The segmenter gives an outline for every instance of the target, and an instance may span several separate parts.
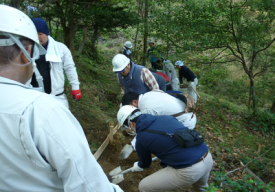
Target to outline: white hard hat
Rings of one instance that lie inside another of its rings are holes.
[[[121,71],[130,63],[130,59],[124,55],[122,54],[118,54],[112,59],[113,71],[113,72],[117,72]]]
[[[46,50],[40,45],[38,37],[37,31],[32,21],[26,14],[19,10],[9,6],[5,5],[0,5],[0,11],[1,15],[0,20],[0,32],[3,32],[28,38],[34,41],[37,46],[39,50],[39,54],[41,55],[46,54]],[[6,46],[9,46],[15,44],[15,42],[12,42],[6,39]],[[0,45],[4,46],[3,44],[3,40],[1,45],[1,42]]]
[[[178,61],[174,64],[177,66],[184,66],[184,63],[182,61]]]
[[[38,70],[36,65],[35,60],[39,58],[39,55],[43,55],[46,54],[46,50],[40,45],[37,31],[32,21],[26,14],[19,10],[5,5],[0,5],[0,11],[1,15],[0,20],[0,35],[3,35],[7,37],[7,39],[0,39],[0,46],[11,46],[15,44],[18,46],[29,61],[29,62],[23,65],[19,64],[21,66],[26,66],[32,64],[40,90],[40,91],[44,92],[43,78]],[[21,37],[24,37],[34,41],[33,52],[31,56],[20,41]],[[19,65],[14,63],[12,64]]]
[[[149,44],[155,44],[155,42],[153,41],[149,41]]]
[[[131,47],[132,49],[132,45],[130,41],[126,41],[124,45],[126,47],[130,49]]]
[[[124,105],[126,106],[122,106],[118,112],[117,115],[118,122],[123,126],[126,120],[130,116],[133,111],[137,110],[137,108],[133,106],[129,105]]]

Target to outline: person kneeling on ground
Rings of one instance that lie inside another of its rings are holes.
[[[184,126],[173,117],[169,116],[155,116],[148,114],[141,114],[140,110],[132,106],[126,105],[119,109],[117,116],[119,123],[137,134],[136,143],[136,150],[139,157],[139,161],[134,163],[132,170],[132,172],[138,172],[150,166],[152,161],[151,158],[151,152],[160,159],[161,163],[162,169],[143,179],[139,184],[139,191],[142,192],[165,191],[175,190],[179,188],[185,188],[188,186],[192,185],[195,191],[199,191],[202,192],[206,190],[203,188],[208,186],[207,182],[213,165],[213,161],[212,156],[208,149],[207,145],[203,142],[200,144],[186,148],[183,147],[172,137],[155,132],[155,131],[164,132],[171,134],[188,128]]]
[[[196,90],[196,85],[198,84],[198,80],[197,78],[191,70],[185,66],[184,65],[182,61],[177,61],[175,64],[177,68],[178,70],[179,68],[179,80],[181,84],[181,88],[184,88],[182,87],[183,83],[182,78],[186,78],[188,82],[188,87],[187,91],[189,95],[190,95],[194,98],[195,104],[197,101],[197,95],[194,90]]]

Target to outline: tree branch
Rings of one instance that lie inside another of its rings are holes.
[[[226,176],[238,170],[245,168],[252,162],[258,159],[267,153],[272,149],[274,148],[272,146],[271,148],[256,158],[250,161],[245,165],[241,167],[235,169],[231,171],[230,171],[224,175]]]
[[[275,38],[273,38],[273,39],[266,47],[255,52],[252,57],[252,64],[255,58],[258,53],[265,50],[270,47],[275,40]]]
[[[39,8],[37,12],[35,12],[34,17],[34,18],[38,16],[43,10],[44,12],[44,10],[47,6],[49,4],[53,1],[58,1],[56,0],[46,0],[44,4]]]

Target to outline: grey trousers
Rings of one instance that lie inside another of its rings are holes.
[[[202,187],[208,187],[208,182],[209,176],[213,165],[213,161],[212,156],[209,151],[208,154],[204,159],[204,160],[189,167],[180,169],[175,169],[169,166],[156,172],[153,174],[148,176],[141,181],[139,185],[139,192],[149,192],[170,191],[175,190],[179,188],[185,188],[188,186],[192,185],[195,191],[202,192],[207,191]]]

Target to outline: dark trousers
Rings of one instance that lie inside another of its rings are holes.
[[[172,83],[166,85],[166,91],[173,90],[171,84]]]
[[[160,66],[155,62],[151,62],[152,67],[153,69],[157,69],[162,70],[162,67]]]

